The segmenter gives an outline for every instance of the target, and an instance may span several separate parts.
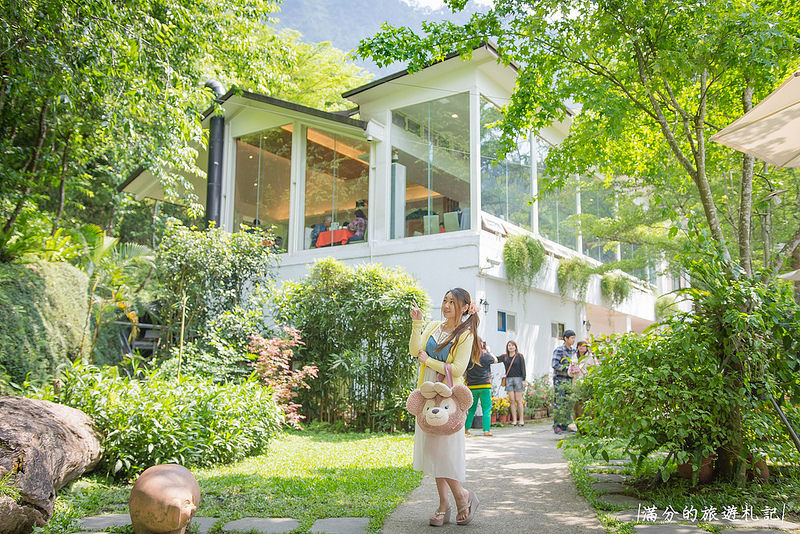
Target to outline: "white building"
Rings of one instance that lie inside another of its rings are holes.
[[[414,74],[400,72],[343,94],[359,107],[351,113],[328,113],[253,93],[231,91],[217,99],[224,111],[219,222],[229,232],[244,224],[274,225],[284,248],[278,279],[296,279],[305,275],[307,264],[328,255],[348,264],[378,262],[388,266],[400,266],[420,280],[432,299],[432,317],[439,318],[439,301],[450,287],[465,287],[481,305],[481,333],[498,355],[508,340],[516,341],[527,362],[529,376],[549,373],[552,352],[565,328],[576,330],[579,339],[592,335],[641,330],[654,321],[655,283],[661,287],[665,280],[638,280],[629,298],[614,307],[601,295],[599,277],[595,275],[583,300],[562,296],[558,289],[556,272],[558,261],[579,255],[592,262],[620,257],[621,250],[604,251],[563,221],[567,216],[591,209],[610,209],[607,202],[568,190],[531,204],[547,148],[565,138],[569,123],[555,124],[541,132],[520,136],[517,149],[498,163],[493,153],[500,133],[485,126],[499,119],[499,107],[507,103],[515,85],[516,69],[499,64],[493,47],[483,44],[468,62],[454,56]],[[548,252],[547,263],[536,284],[523,296],[515,296],[505,276],[502,251],[508,234],[525,232],[540,239]],[[157,179],[143,170],[132,175],[120,188],[141,197],[163,198]],[[357,208],[363,211],[367,221],[365,240],[354,241],[342,226],[354,219]],[[328,217],[332,224],[319,243],[312,243],[313,227]],[[205,202],[205,185],[196,183],[201,202]],[[345,245],[316,248],[332,240]]]

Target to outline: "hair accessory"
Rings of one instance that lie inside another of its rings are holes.
[[[469,315],[473,315],[478,312],[479,309],[477,305],[473,302],[471,302],[468,307],[467,312]]]

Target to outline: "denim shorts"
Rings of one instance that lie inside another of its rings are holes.
[[[524,390],[522,377],[506,377],[506,383],[505,388],[507,392],[521,392]]]

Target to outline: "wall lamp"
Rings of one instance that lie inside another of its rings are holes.
[[[489,307],[489,303],[487,299],[481,298],[479,302],[479,305],[483,307],[483,310],[485,314],[488,313]]]

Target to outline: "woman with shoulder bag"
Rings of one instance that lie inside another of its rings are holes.
[[[524,426],[524,420],[523,397],[525,389],[526,371],[524,356],[518,352],[518,348],[516,342],[512,341],[508,341],[506,347],[506,352],[498,358],[504,365],[506,370],[504,386],[509,396],[512,426]]]
[[[420,363],[418,387],[425,381],[436,382],[445,374],[445,365],[449,363],[453,384],[463,384],[465,371],[470,361],[479,362],[481,347],[477,332],[478,321],[477,308],[467,291],[461,288],[454,288],[447,292],[443,299],[441,309],[444,320],[425,323],[422,319],[422,312],[415,303],[410,313],[412,320],[412,329],[409,345],[410,354],[416,357]],[[472,521],[479,502],[474,492],[466,490],[462,485],[465,480],[465,435],[462,430],[449,435],[437,435],[425,433],[417,423],[415,428],[413,468],[435,478],[439,499],[439,507],[429,520],[431,526],[440,526],[449,522],[451,511],[449,492],[453,495],[457,508],[456,523],[464,526]]]

